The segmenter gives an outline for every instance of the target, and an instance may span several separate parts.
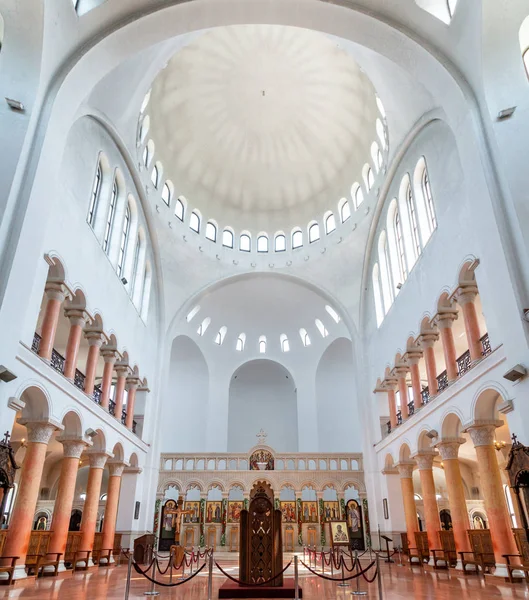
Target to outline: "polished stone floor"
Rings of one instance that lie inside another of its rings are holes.
[[[500,581],[490,581],[473,575],[464,577],[456,575],[454,571],[446,572],[423,571],[416,567],[412,572],[409,567],[382,564],[383,600],[496,600],[519,598],[529,599],[529,589],[524,582],[513,585]],[[126,566],[106,568],[94,568],[87,572],[72,573],[68,572],[56,578],[48,578],[35,581],[33,577],[16,582],[13,587],[0,586],[0,599],[55,600],[93,600],[98,599],[121,600],[125,598]],[[300,576],[305,600],[352,600],[356,582],[352,583],[351,587],[341,588],[336,583],[324,580],[309,573],[301,566]],[[195,578],[181,586],[170,588],[157,588],[160,592],[160,599],[205,600],[207,596],[207,575],[204,571]],[[131,582],[130,599],[149,598],[143,593],[150,589],[150,584],[140,575],[134,573]],[[227,557],[216,558],[221,566],[236,577],[238,570],[235,561]],[[360,590],[367,590],[369,599],[379,599],[377,582],[368,585],[362,578],[360,585]],[[217,599],[217,590],[226,578],[214,569],[212,598]],[[160,578],[169,583],[169,575]],[[292,567],[286,574],[292,576]],[[364,567],[368,563],[362,560]]]

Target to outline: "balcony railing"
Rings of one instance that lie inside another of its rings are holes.
[[[398,410],[396,415],[397,421],[397,425],[401,425],[403,421],[402,416],[402,414],[400,410]]]
[[[422,389],[421,394],[423,404],[427,404],[430,400],[429,389],[429,387],[427,386]]]
[[[84,391],[85,385],[85,381],[86,377],[85,376],[82,372],[77,369],[76,369],[74,377],[74,385],[80,389],[80,390]]]
[[[137,422],[133,420],[132,432],[135,433],[136,433],[137,426]]]
[[[122,410],[121,419],[121,423],[124,424],[125,424],[127,415],[127,413],[126,409],[124,409]]]
[[[486,356],[492,352],[492,350],[488,333],[485,333],[480,339],[480,340],[482,347],[482,356]]]
[[[387,434],[389,435],[391,433],[392,429],[391,425],[391,421],[389,421],[386,423],[387,427]]]
[[[468,350],[460,356],[457,360],[458,372],[458,376],[460,377],[468,371],[471,367],[471,362],[470,351]]]
[[[115,411],[116,403],[111,399],[109,399],[109,404],[108,411],[111,415],[115,416]]]
[[[64,373],[64,367],[65,359],[60,353],[53,349],[52,351],[50,364],[52,368],[62,374]]]
[[[408,412],[409,416],[413,415],[415,411],[415,406],[413,401],[409,403],[408,404]]]
[[[447,372],[446,370],[441,373],[441,374],[437,376],[438,388],[438,393],[442,392],[442,391],[448,387],[448,381]]]
[[[94,388],[93,396],[93,400],[98,404],[100,405],[101,404],[101,400],[102,392],[101,385],[96,385]]]
[[[35,332],[31,347],[32,351],[38,354],[40,348],[41,336]]]

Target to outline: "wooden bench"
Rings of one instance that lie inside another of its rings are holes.
[[[513,571],[523,571],[525,579],[529,584],[529,563],[525,561],[523,556],[519,554],[508,554],[506,555],[502,555],[506,560],[506,566],[508,573],[509,582],[512,583],[521,579],[519,578],[514,579],[512,575]],[[519,559],[520,564],[511,564],[511,558]]]
[[[447,569],[450,567],[455,567],[457,563],[457,555],[453,531],[449,530],[443,530],[438,532],[441,543],[441,549],[435,549],[431,550],[433,556],[434,566],[435,569]]]
[[[430,558],[430,552],[428,543],[427,532],[415,532],[414,535],[415,537],[416,547],[412,547],[408,548],[408,550],[410,565],[416,564],[420,564],[422,567],[423,562],[428,562]],[[417,559],[417,561],[412,561],[413,557]]]
[[[466,567],[469,565],[474,565],[479,576],[479,569],[481,568],[482,573],[489,572],[496,566],[490,530],[485,529],[483,530],[467,530],[467,534],[471,545],[472,551],[468,552],[459,552],[463,568],[463,573],[466,574],[469,572]]]
[[[72,566],[73,564],[73,572],[81,570],[86,570],[88,569],[91,551],[87,550],[77,550],[74,554],[73,561]],[[80,563],[84,563],[84,566],[78,564]]]
[[[37,561],[35,573],[36,577],[43,576],[57,576],[61,557],[63,553],[48,553],[45,555],[41,555]],[[45,568],[48,567],[52,567],[54,571],[46,571]]]
[[[111,558],[113,553],[113,549],[99,549],[96,559],[95,553],[93,553],[93,560],[94,564],[98,564],[100,566],[110,566],[115,563],[111,563]],[[102,560],[106,562],[101,563]]]
[[[12,562],[9,564],[2,564],[0,567],[0,573],[7,573],[8,577],[5,579],[0,579],[0,584],[11,585],[13,582],[13,578],[14,572],[16,565],[16,561],[20,558],[17,556],[4,556],[0,558],[2,563],[10,561]]]

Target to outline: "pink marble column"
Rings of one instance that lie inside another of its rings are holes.
[[[440,332],[446,366],[448,382],[451,382],[457,379],[458,375],[457,359],[453,334],[452,329],[453,322],[457,319],[457,312],[451,311],[441,313],[436,316],[436,323]]]
[[[38,353],[40,357],[48,361],[50,360],[53,348],[59,319],[61,306],[67,294],[63,283],[47,282],[45,290],[48,299],[46,305],[41,331],[41,339]]]
[[[105,512],[102,535],[102,543],[101,550],[112,549],[114,546],[114,540],[120,492],[121,480],[125,464],[118,461],[110,461],[107,463],[109,470],[109,476]],[[110,563],[114,562],[111,555]]]
[[[86,319],[87,317],[85,311],[81,309],[65,309],[65,316],[70,320],[70,330],[66,349],[66,353],[63,373],[66,378],[73,380],[77,366],[78,355],[83,329],[86,323]]]
[[[405,516],[407,537],[410,547],[415,547],[415,532],[419,531],[415,498],[412,476],[414,466],[414,462],[401,462],[396,465],[400,475],[402,493]]]
[[[421,347],[423,348],[427,374],[429,393],[430,396],[434,396],[438,393],[437,370],[434,349],[433,347],[435,343],[439,338],[439,334],[435,333],[431,333],[429,334],[422,334],[419,338]]]
[[[109,406],[110,394],[113,378],[114,366],[118,356],[117,351],[113,348],[104,347],[101,351],[104,361],[104,368],[101,387],[101,406],[108,410]]]
[[[408,388],[406,378],[408,372],[408,368],[403,367],[399,367],[395,369],[395,373],[398,379],[398,383],[399,393],[401,404],[401,412],[403,420],[408,418],[409,416],[408,401],[409,403]]]
[[[478,291],[477,286],[463,286],[458,289],[456,297],[458,302],[462,309],[464,320],[466,335],[472,362],[482,358],[482,349],[480,339],[480,332],[478,319],[475,305],[475,301]]]
[[[125,426],[132,431],[135,404],[136,392],[140,382],[139,378],[135,377],[127,377],[126,381],[127,393],[127,404],[126,408],[127,412]]]
[[[121,422],[122,413],[124,400],[124,394],[126,382],[127,375],[129,371],[128,366],[119,364],[115,366],[115,370],[117,374],[117,379],[115,395],[115,417]]]
[[[441,548],[439,535],[440,525],[440,520],[433,474],[433,465],[434,453],[427,452],[415,455],[419,470],[426,528],[428,537],[428,542],[430,550]]]
[[[85,383],[84,390],[87,395],[92,396],[94,392],[96,372],[101,348],[103,341],[103,333],[100,331],[90,330],[85,332],[85,337],[89,345],[89,349],[86,363],[85,376]]]
[[[29,544],[32,527],[44,464],[48,448],[48,443],[57,427],[48,421],[39,421],[27,422],[19,421],[27,427],[27,447],[21,471],[18,490],[2,554],[4,556],[19,556],[14,576],[16,580],[27,577],[24,566]]]
[[[392,388],[387,390],[390,421],[391,429],[395,429],[397,426],[397,410],[396,405],[395,390]]]

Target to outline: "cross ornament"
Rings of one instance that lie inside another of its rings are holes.
[[[258,440],[259,445],[264,445],[266,441],[267,435],[267,434],[261,427],[261,429],[257,435],[255,436],[259,439]]]
[[[513,442],[513,446],[514,444],[515,446],[519,443],[517,439],[517,436],[513,433],[511,437]]]
[[[9,444],[9,438],[11,437],[9,431],[7,431],[6,430],[4,439],[2,440],[2,444],[6,446],[10,445]]]

